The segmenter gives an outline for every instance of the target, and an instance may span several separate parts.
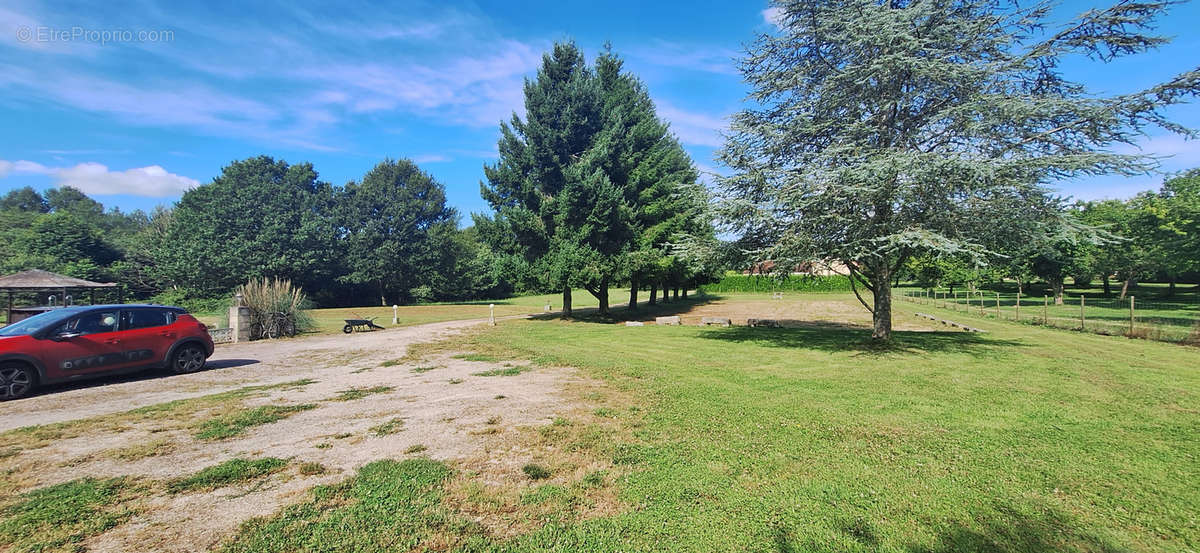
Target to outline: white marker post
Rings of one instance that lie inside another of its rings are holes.
[[[393,317],[392,324],[397,326],[398,322],[398,305],[393,305]]]
[[[495,326],[496,324],[495,316],[494,311],[494,304],[489,304],[490,315],[489,318],[490,325]]]

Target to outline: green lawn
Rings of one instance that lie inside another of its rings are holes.
[[[342,332],[346,319],[377,318],[376,323],[383,327],[408,326],[439,322],[487,318],[489,314],[489,304],[494,304],[497,317],[538,313],[542,312],[545,305],[550,304],[554,310],[562,309],[562,294],[543,295],[521,296],[506,299],[453,303],[440,303],[402,306],[398,308],[399,324],[392,325],[393,309],[389,306],[379,306],[313,309],[308,312],[315,324],[315,332],[325,334]],[[577,289],[572,294],[573,308],[597,307],[599,301],[585,290]],[[612,289],[609,295],[612,304],[628,301],[628,289]],[[205,324],[220,325],[223,317],[221,313],[209,313],[198,316]]]
[[[281,550],[317,543],[390,543],[416,548],[431,531],[459,535],[448,548],[477,551],[907,551],[911,552],[1194,551],[1200,548],[1200,371],[1200,349],[990,321],[980,321],[987,334],[898,332],[894,349],[870,346],[865,330],[833,326],[797,329],[669,327],[519,320],[480,330],[462,344],[478,354],[576,367],[635,397],[639,409],[614,415],[634,432],[632,442],[594,445],[594,451],[632,470],[616,483],[624,508],[617,514],[589,519],[555,518],[536,531],[504,540],[490,538],[439,503],[442,474],[427,466],[387,465],[392,480],[369,483],[382,476],[375,465],[337,492],[356,499],[344,507],[323,491],[310,503],[246,528],[232,550],[255,550],[270,542]],[[378,526],[367,524],[371,510],[406,504],[413,504]],[[918,306],[900,304],[896,317],[909,319]],[[337,524],[367,532],[338,537]]]

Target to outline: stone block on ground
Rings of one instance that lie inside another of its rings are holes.
[[[631,327],[637,327],[644,326],[644,323],[639,321],[626,321],[624,326]]]
[[[656,317],[655,322],[660,325],[681,325],[681,320],[679,316],[665,316],[663,317]]]
[[[701,325],[708,326],[713,326],[711,325],[727,327],[731,326],[731,321],[729,318],[719,317],[702,317],[701,321]]]

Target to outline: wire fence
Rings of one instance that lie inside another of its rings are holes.
[[[1158,300],[1141,300],[1132,295],[1123,299],[1086,296],[1064,296],[1060,304],[1050,295],[1027,296],[986,291],[902,290],[902,298],[913,303],[966,313],[971,315],[1109,335],[1116,335],[1172,342],[1200,343],[1200,306],[1194,302]]]

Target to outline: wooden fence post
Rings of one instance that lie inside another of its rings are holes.
[[[1043,325],[1048,326],[1048,295],[1044,295],[1043,321]]]
[[[1080,296],[1080,309],[1081,331],[1085,330],[1086,326],[1085,317],[1085,297],[1082,293]]]
[[[995,303],[996,311],[996,315],[997,319],[1001,319],[1000,302],[1000,294],[998,291],[996,294],[996,305]]]

